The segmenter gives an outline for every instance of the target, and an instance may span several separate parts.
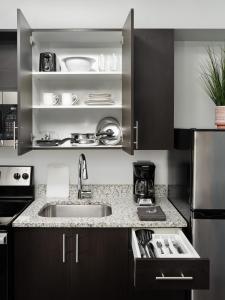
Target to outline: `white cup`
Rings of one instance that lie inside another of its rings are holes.
[[[78,97],[75,95],[71,93],[62,93],[61,97],[61,101],[62,105],[67,106],[73,105],[77,103],[78,101]]]
[[[118,69],[118,56],[114,53],[113,53],[110,58],[110,70],[113,71],[117,71]]]
[[[106,71],[105,70],[105,56],[102,54],[100,54],[98,58],[98,68],[100,72]]]
[[[59,104],[59,96],[53,93],[45,92],[47,93],[43,93],[43,104],[47,106],[55,105]]]

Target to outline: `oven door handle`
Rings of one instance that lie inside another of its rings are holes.
[[[16,127],[16,123],[14,120],[13,125],[13,146],[15,151],[17,147],[16,134],[16,129],[18,129],[17,125]]]
[[[4,134],[3,125],[3,115],[1,107],[3,105],[0,105],[0,133],[1,139],[0,143],[1,141],[1,146],[3,146],[3,132]]]

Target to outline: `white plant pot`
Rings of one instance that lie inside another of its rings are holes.
[[[215,123],[217,127],[218,128],[225,129],[225,106],[216,106],[215,111]]]

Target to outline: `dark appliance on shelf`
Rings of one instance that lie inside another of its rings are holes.
[[[5,96],[4,98],[4,93],[2,93],[2,102],[0,99],[0,146],[13,146],[15,147],[17,139],[17,100],[13,101],[12,102],[10,98],[10,102]]]
[[[54,53],[49,52],[40,53],[39,71],[42,72],[52,72],[56,71],[56,54]]]
[[[33,171],[33,167],[29,166],[0,166],[0,300],[11,300],[13,296],[13,288],[12,284],[13,278],[13,271],[12,232],[12,223],[17,217],[34,199]]]
[[[136,201],[138,205],[153,205],[155,202],[154,181],[155,175],[155,164],[149,161],[138,161],[133,163],[133,191],[135,203]]]
[[[210,261],[210,289],[205,291],[197,290],[192,290],[192,300],[206,300],[225,299],[225,287],[224,283],[225,271],[225,263],[223,262],[225,250],[225,244],[224,240],[225,232],[225,138],[225,130],[191,129],[175,129],[174,150],[169,151],[168,157],[169,161],[169,168],[168,178],[169,182],[168,189],[168,198],[183,216],[186,220],[188,224],[186,234],[201,257],[207,257]]]

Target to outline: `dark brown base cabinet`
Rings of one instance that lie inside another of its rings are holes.
[[[190,286],[189,286],[176,281],[177,287],[171,282],[171,286],[161,283],[161,288],[153,282],[151,282],[150,272],[157,273],[164,268],[168,269],[172,263],[171,261],[166,265],[161,261],[145,259],[136,260],[136,268],[135,265],[135,259],[130,242],[130,229],[104,228],[84,228],[80,229],[48,228],[14,228],[14,300],[73,300],[88,300],[92,299],[105,300],[131,300],[148,299],[161,300],[165,299],[170,300],[190,300]],[[142,283],[134,286],[134,282],[144,273],[148,275],[142,278]],[[195,269],[192,261],[189,268]],[[154,270],[154,264],[157,264],[157,270]],[[143,267],[141,273],[139,267]],[[197,266],[201,262],[196,262]]]
[[[128,280],[128,230],[118,229],[59,229],[15,229],[14,236],[15,245],[14,250],[15,268],[14,272],[15,276],[14,280],[15,286],[15,300],[65,300],[80,299],[84,300],[89,299],[126,299]]]

